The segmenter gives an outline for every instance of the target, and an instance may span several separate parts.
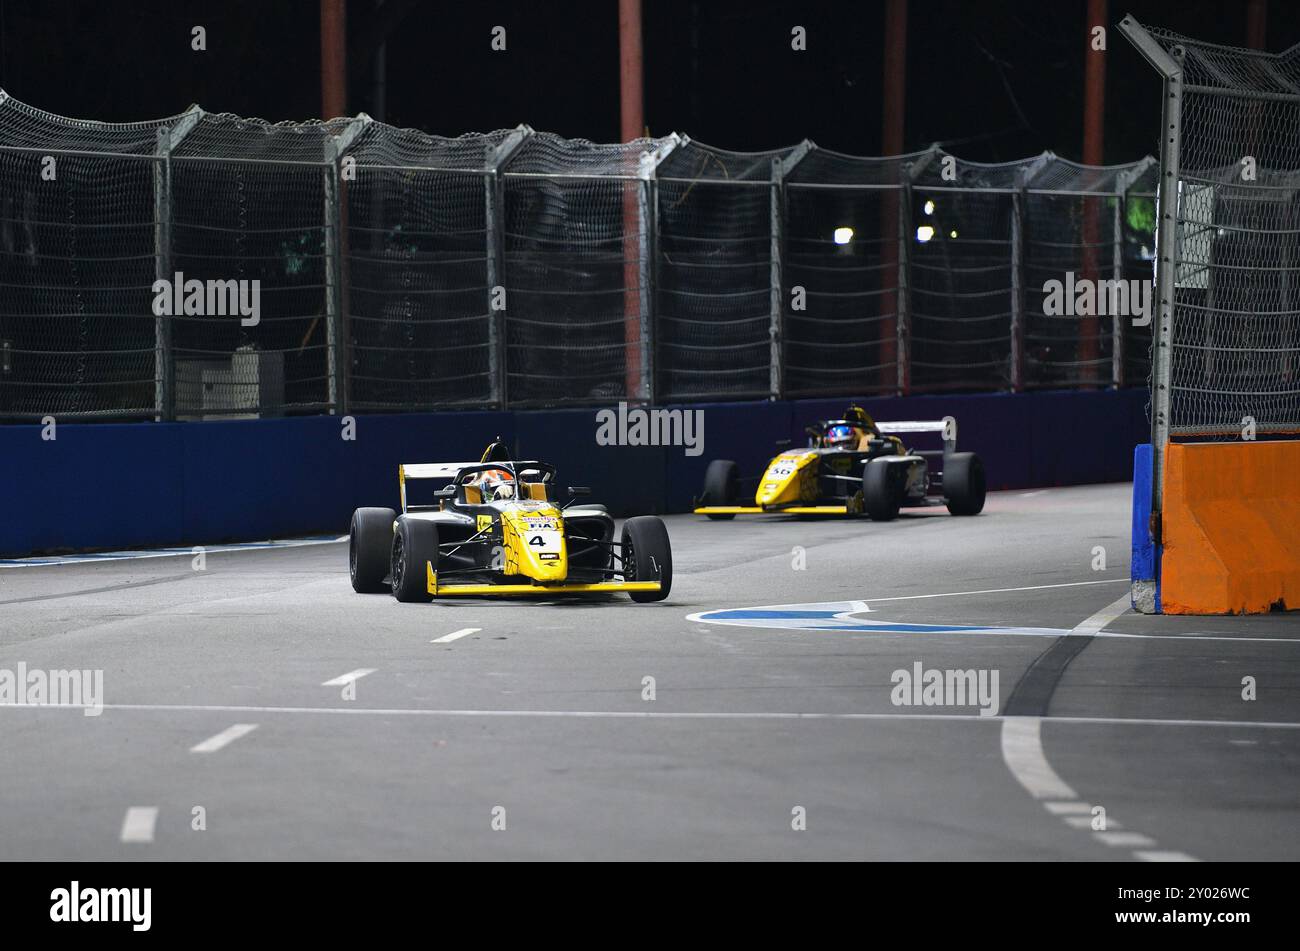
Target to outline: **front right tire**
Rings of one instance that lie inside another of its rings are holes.
[[[392,593],[399,602],[409,603],[428,602],[433,598],[428,592],[426,564],[431,562],[436,572],[438,565],[439,541],[437,526],[429,521],[407,518],[401,518],[393,535],[390,565]]]
[[[385,582],[389,572],[395,510],[388,508],[364,507],[356,510],[351,521],[349,541],[349,567],[352,586],[357,593],[378,593],[387,590]]]
[[[662,520],[654,516],[640,516],[627,519],[623,526],[621,554],[624,580],[629,581],[659,581],[661,586],[659,591],[628,592],[634,602],[644,603],[664,600],[670,592],[672,579],[672,557],[668,533]]]
[[[703,506],[735,506],[738,493],[738,475],[736,463],[730,460],[712,460],[706,470],[701,501]],[[709,520],[734,520],[734,514],[707,514]]]

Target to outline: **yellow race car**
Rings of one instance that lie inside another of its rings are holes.
[[[807,448],[785,450],[773,458],[757,482],[752,501],[741,498],[741,480],[733,460],[714,460],[707,467],[703,489],[694,511],[715,520],[732,519],[738,514],[864,515],[874,520],[892,520],[903,506],[944,505],[954,515],[976,515],[984,508],[986,485],[983,464],[974,452],[956,452],[956,421],[950,417],[943,420],[875,423],[860,407],[850,406],[843,419],[825,420],[806,428],[810,438]],[[943,449],[909,451],[897,434],[937,432],[943,434]],[[942,468],[932,468],[931,460],[938,460]]]
[[[388,508],[359,508],[352,517],[348,565],[353,589],[363,594],[390,590],[399,601],[414,602],[468,595],[550,595],[625,592],[636,602],[661,601],[669,595],[672,579],[672,554],[664,521],[651,515],[626,519],[619,541],[614,540],[615,521],[602,505],[572,505],[573,499],[590,493],[585,487],[567,487],[569,505],[557,505],[556,467],[539,461],[513,461],[500,442],[494,442],[478,463],[407,464],[399,467],[401,513]],[[429,504],[415,504],[408,496],[408,483],[442,482]]]

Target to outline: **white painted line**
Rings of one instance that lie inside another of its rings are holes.
[[[480,631],[480,628],[465,628],[434,639],[430,643],[438,644],[449,643],[461,638]]]
[[[1112,847],[1147,848],[1156,845],[1156,841],[1145,835],[1134,832],[1106,832],[1094,832],[1093,837]]]
[[[126,812],[119,837],[123,843],[132,843],[136,842],[147,843],[153,841],[158,811],[158,807],[129,807]]]
[[[1195,862],[1200,861],[1184,852],[1160,850],[1144,850],[1134,852],[1135,857],[1141,861],[1154,862]]]
[[[1091,814],[1091,804],[1078,801],[1072,802],[1048,802],[1044,803],[1047,810],[1054,815],[1060,815]]]
[[[376,671],[376,669],[370,668],[362,668],[354,670],[322,683],[321,686],[343,686],[354,682],[367,675]]]
[[[1075,626],[1069,633],[1073,636],[1091,636],[1103,631],[1105,627],[1122,615],[1132,610],[1129,592],[1123,596]]]
[[[999,593],[1005,593],[1054,589],[1105,584],[1131,583],[1129,578],[1119,578],[1074,582],[992,589],[983,589],[968,591],[879,598],[865,598],[862,602],[870,604],[881,602],[926,599],[954,597]]]
[[[982,724],[1034,718],[1006,717],[1002,715],[895,713],[761,712],[732,712],[600,711],[517,709],[512,710],[468,709],[322,707],[159,704],[104,704],[102,709],[144,712],[179,712],[249,714],[319,714],[344,715],[531,718],[624,719],[653,720],[660,719],[741,720],[889,721],[896,720],[962,722]],[[1300,729],[1300,722],[1220,720],[1193,720],[1140,718],[1053,716],[1044,719],[1061,724],[1122,726],[1225,727],[1240,729]],[[83,711],[83,706],[64,705],[0,704],[0,710],[48,711],[61,709]]]
[[[214,736],[192,747],[190,751],[194,753],[213,753],[257,729],[258,724],[236,724]]]
[[[17,559],[0,559],[0,569],[11,568],[33,568],[115,561],[194,556],[194,546],[145,550],[129,550],[65,556],[40,556]],[[327,537],[224,544],[201,546],[206,554],[293,548],[342,543],[349,540],[349,536]]]
[[[1003,759],[1015,778],[1036,799],[1074,800],[1078,798],[1075,792],[1054,771],[1046,759],[1041,742],[1041,717],[1009,717],[1002,720],[1001,745]]]
[[[1024,498],[1029,498],[1039,496],[1045,494],[1047,490],[1038,490],[1036,491],[1021,493],[1020,492],[1019,497]]]
[[[1094,820],[1094,816],[1088,815],[1086,816],[1068,816],[1063,818],[1066,824],[1073,828],[1082,829],[1090,829]],[[1118,821],[1108,818],[1106,822],[1107,828],[1117,830],[1123,828]]]

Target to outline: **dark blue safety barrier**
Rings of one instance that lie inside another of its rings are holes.
[[[334,416],[194,423],[58,424],[55,440],[42,440],[42,426],[0,426],[0,557],[42,552],[201,544],[346,531],[351,511],[359,505],[398,506],[396,470],[401,462],[476,461],[486,443],[499,435],[520,455],[555,462],[563,485],[587,485],[616,514],[687,511],[710,459],[733,458],[744,475],[757,476],[782,440],[805,445],[804,426],[820,418],[841,416],[848,400],[700,404],[668,408],[703,412],[703,452],[691,457],[682,446],[597,445],[597,409],[411,414],[355,417],[355,441],[341,438],[343,421]],[[957,418],[959,448],[978,451],[985,461],[990,490],[1129,480],[1134,446],[1146,440],[1145,390],[934,396],[860,401],[878,420]]]

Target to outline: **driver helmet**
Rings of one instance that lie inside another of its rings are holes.
[[[860,433],[855,427],[844,423],[840,423],[828,427],[823,437],[823,445],[828,448],[847,449],[857,449],[860,439]]]
[[[476,480],[482,492],[484,501],[488,502],[515,498],[514,476],[508,471],[501,469],[492,469],[481,472]]]

